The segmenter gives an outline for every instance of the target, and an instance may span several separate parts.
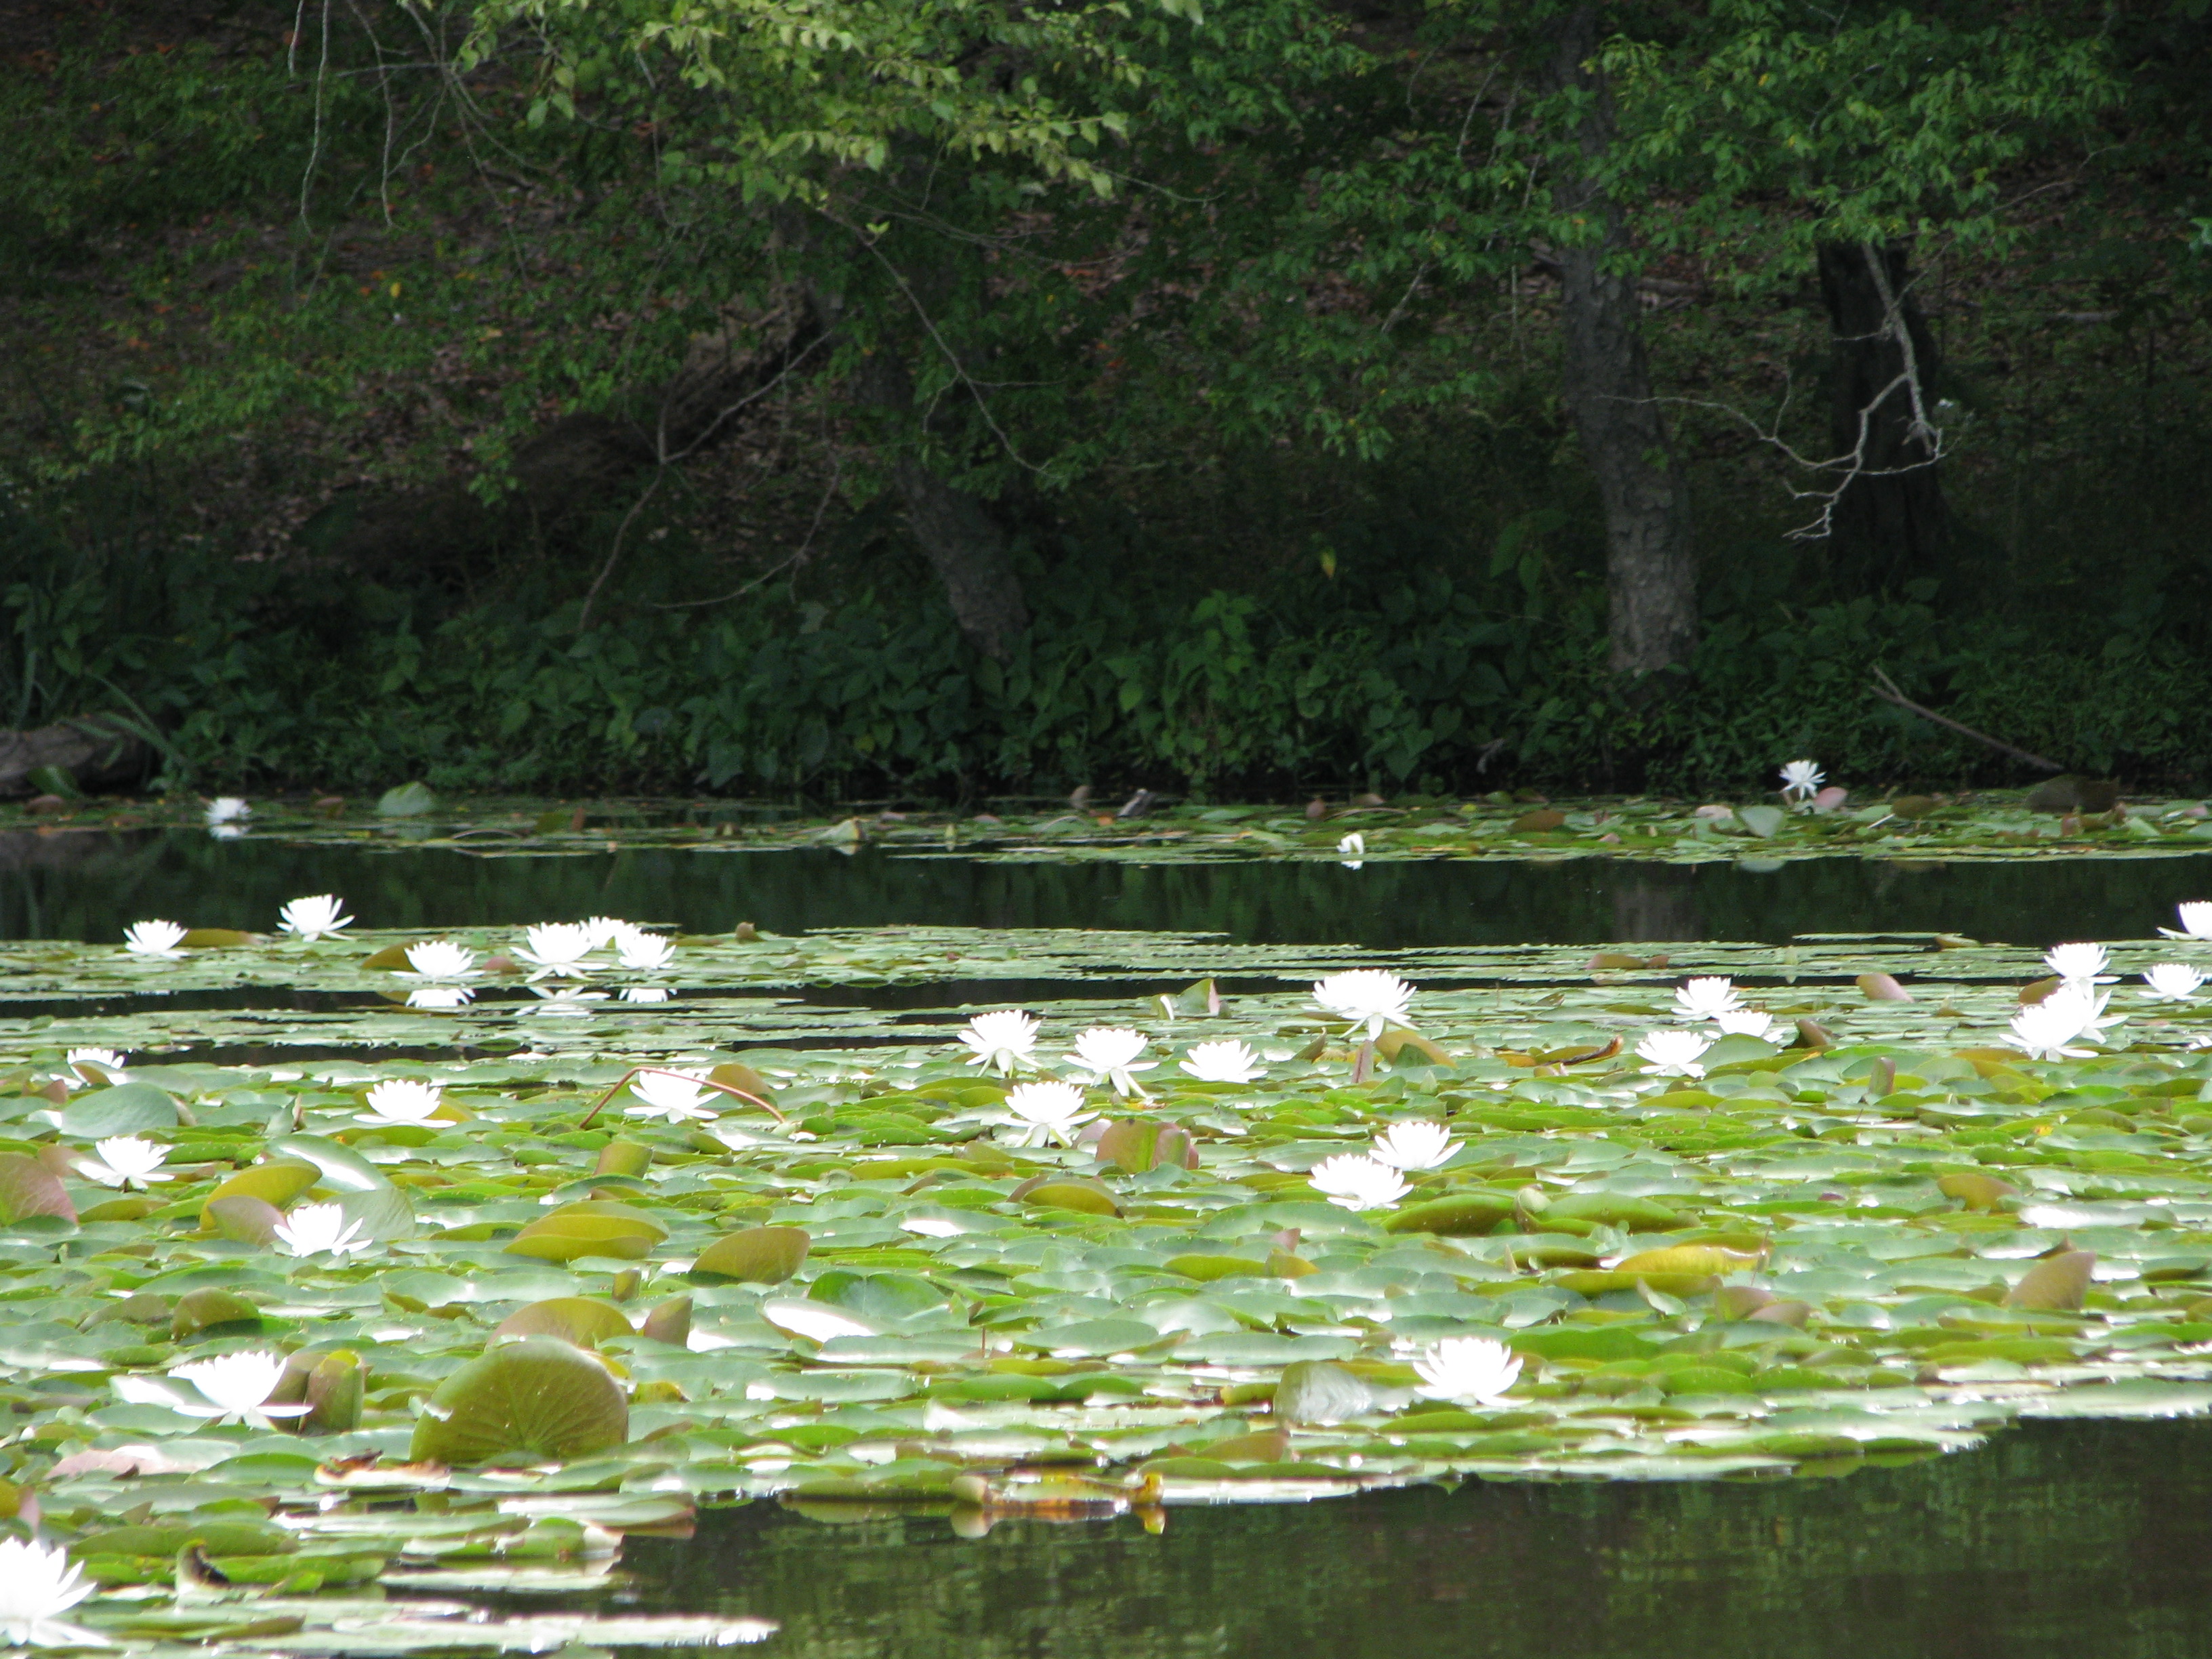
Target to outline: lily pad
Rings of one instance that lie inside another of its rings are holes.
[[[468,1466],[501,1460],[531,1462],[583,1456],[623,1444],[629,1436],[629,1406],[622,1387],[602,1362],[568,1342],[544,1335],[498,1345],[452,1374],[426,1401],[409,1447],[410,1461]]]

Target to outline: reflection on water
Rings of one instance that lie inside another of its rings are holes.
[[[2212,1423],[2032,1425],[1970,1453],[1831,1480],[1585,1485],[1473,1483],[1455,1493],[1419,1490],[1300,1506],[1176,1510],[1157,1539],[1127,1520],[1083,1527],[1006,1522],[978,1542],[956,1539],[944,1520],[917,1518],[825,1528],[763,1505],[706,1517],[690,1544],[633,1540],[624,1553],[653,1605],[753,1613],[784,1621],[771,1650],[789,1659],[1075,1659],[1553,1655],[1598,1659],[2160,1659],[2206,1652],[2205,1614],[2212,1609]]]
[[[599,912],[714,933],[746,920],[775,931],[896,924],[1214,930],[1241,942],[1416,946],[1711,939],[1774,942],[1808,931],[1949,931],[2036,946],[2067,939],[2147,937],[2180,900],[2212,897],[2212,872],[2201,859],[2093,859],[1916,866],[1839,857],[1758,873],[1733,864],[1668,866],[1588,860],[1547,865],[1498,860],[1370,863],[1356,872],[1332,862],[1152,865],[899,857],[880,851],[697,852],[650,848],[554,857],[479,858],[456,852],[301,846],[249,839],[222,843],[191,831],[0,835],[0,936],[117,940],[128,921],[158,915],[196,925],[270,928],[282,902],[305,893],[340,891],[364,927],[423,928],[577,918]]]

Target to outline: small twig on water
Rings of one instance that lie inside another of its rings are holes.
[[[1873,690],[1877,697],[2021,761],[2056,774],[2066,770],[2060,763],[2013,745],[1931,710],[1905,697],[1882,669],[1873,670],[1876,684]]]
[[[733,1096],[764,1109],[781,1123],[788,1123],[788,1118],[769,1102],[734,1085],[684,1072],[649,1066],[634,1067],[605,1092],[578,1125],[580,1130],[587,1127],[612,1097],[639,1075],[658,1075],[678,1079]]]

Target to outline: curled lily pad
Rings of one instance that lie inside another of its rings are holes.
[[[628,1439],[629,1406],[621,1385],[600,1360],[568,1342],[553,1337],[535,1336],[495,1346],[450,1376],[425,1401],[408,1450],[410,1461],[465,1466],[503,1459],[531,1462],[580,1457],[622,1444]]]
[[[688,1296],[677,1296],[661,1302],[648,1310],[640,1325],[639,1334],[648,1339],[682,1346],[688,1343],[693,1313],[693,1298]]]
[[[258,1306],[230,1291],[209,1286],[190,1291],[178,1299],[170,1323],[172,1338],[178,1340],[195,1340],[212,1336],[257,1334],[262,1329],[263,1316]]]
[[[633,1331],[626,1316],[612,1304],[588,1297],[568,1296],[532,1303],[507,1316],[493,1331],[493,1340],[537,1336],[555,1337],[584,1348],[593,1348],[609,1336],[629,1336]]]
[[[2006,1305],[2021,1309],[2072,1310],[2081,1308],[2097,1258],[2094,1252],[2073,1249],[2039,1261],[2014,1285],[2005,1298]]]
[[[1100,1163],[1132,1173],[1141,1173],[1164,1163],[1191,1169],[1198,1169],[1200,1157],[1188,1131],[1174,1123],[1139,1118],[1118,1120],[1107,1127],[1097,1142],[1095,1151]]]
[[[561,1263],[587,1255],[599,1255],[641,1261],[653,1246],[667,1237],[667,1227],[645,1211],[612,1200],[592,1200],[562,1206],[523,1228],[506,1247],[507,1252]]]
[[[21,1153],[0,1153],[0,1221],[13,1223],[35,1217],[52,1217],[71,1222],[77,1220],[76,1212],[59,1177],[34,1158]]]
[[[726,1236],[709,1245],[693,1260],[693,1273],[741,1282],[777,1284],[793,1278],[807,1257],[811,1240],[805,1230],[794,1227],[760,1227],[744,1230]]]
[[[218,1184],[203,1202],[199,1223],[204,1231],[218,1231],[210,1206],[218,1200],[240,1196],[257,1199],[282,1211],[319,1183],[321,1173],[315,1164],[298,1159],[279,1159],[261,1163],[234,1173]]]
[[[265,1200],[239,1192],[210,1199],[204,1207],[204,1215],[210,1230],[223,1238],[262,1245],[268,1245],[276,1237],[276,1229],[283,1219],[283,1212]]]

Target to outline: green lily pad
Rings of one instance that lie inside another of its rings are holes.
[[[549,1336],[533,1336],[498,1345],[453,1373],[430,1395],[416,1425],[409,1449],[410,1460],[464,1466],[506,1460],[529,1462],[583,1456],[623,1444],[629,1437],[629,1407],[621,1385],[601,1361],[566,1341]]]

